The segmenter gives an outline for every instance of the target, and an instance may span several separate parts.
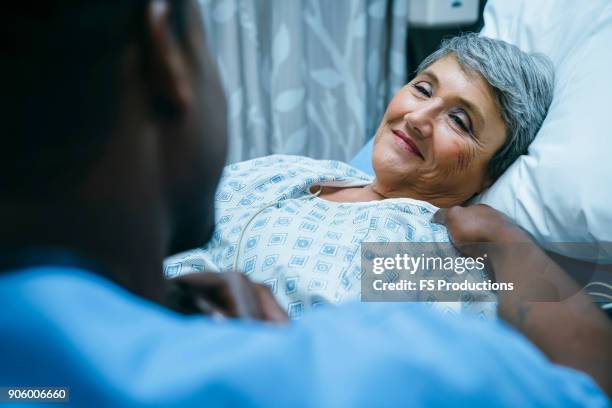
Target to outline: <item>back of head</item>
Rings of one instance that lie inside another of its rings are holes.
[[[554,71],[551,62],[546,56],[539,54],[529,54],[522,51],[517,47],[501,40],[492,39],[473,33],[469,33],[444,41],[439,49],[427,57],[416,70],[420,72],[436,61],[448,55],[455,57],[462,68],[469,72],[474,72],[482,76],[491,87],[500,115],[507,127],[506,142],[495,154],[489,163],[487,171],[490,179],[495,180],[521,155],[525,154],[545,118],[553,96]]]
[[[78,184],[86,175],[88,170],[102,154],[115,119],[121,108],[120,87],[119,83],[121,60],[125,46],[140,36],[147,0],[51,0],[34,4],[26,2],[9,2],[3,11],[10,17],[2,25],[3,50],[0,63],[3,101],[3,147],[0,151],[0,197],[7,197],[58,194]]]

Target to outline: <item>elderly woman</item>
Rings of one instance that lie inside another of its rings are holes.
[[[213,238],[205,247],[167,259],[165,270],[168,277],[203,270],[239,270],[268,286],[291,317],[297,318],[308,308],[324,303],[338,303],[358,298],[360,294],[360,247],[362,242],[449,242],[446,228],[432,222],[432,215],[440,208],[462,204],[492,184],[516,158],[525,152],[543,121],[552,98],[553,70],[546,57],[527,54],[505,42],[469,34],[448,40],[420,65],[413,80],[400,90],[391,101],[376,133],[373,157],[375,179],[344,163],[333,161],[320,161],[302,157],[276,155],[230,165],[225,170],[216,195],[216,226]]]

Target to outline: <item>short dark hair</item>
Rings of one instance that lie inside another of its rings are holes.
[[[36,193],[52,194],[73,185],[86,176],[89,168],[102,154],[107,138],[120,104],[118,69],[122,53],[129,42],[142,40],[146,8],[150,0],[50,0],[33,5],[28,2],[10,2],[4,7],[9,16],[0,29],[3,41],[1,63],[3,126],[3,145],[0,151],[0,197]],[[169,1],[175,30],[182,36],[184,28],[183,0]]]

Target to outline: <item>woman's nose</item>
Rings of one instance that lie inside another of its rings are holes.
[[[424,101],[416,106],[409,112],[404,115],[404,119],[418,137],[424,138],[428,138],[432,136],[435,121],[437,117],[443,110],[443,101],[439,98],[431,98],[426,101]]]

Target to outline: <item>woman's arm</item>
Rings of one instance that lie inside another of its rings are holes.
[[[591,375],[608,394],[612,396],[612,323],[581,289],[574,280],[536,245],[527,233],[516,226],[500,213],[485,205],[468,206],[439,210],[434,220],[447,226],[453,243],[461,251],[471,256],[476,247],[469,244],[478,242],[490,244],[489,259],[496,280],[500,282],[509,281],[516,283],[513,291],[499,291],[499,315],[526,336],[556,363],[576,368]]]

